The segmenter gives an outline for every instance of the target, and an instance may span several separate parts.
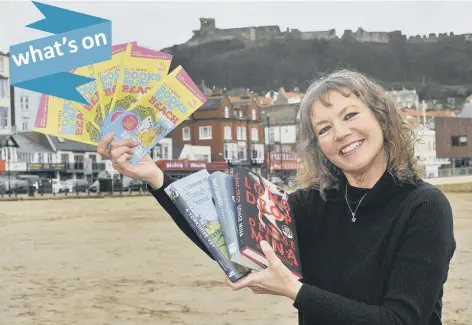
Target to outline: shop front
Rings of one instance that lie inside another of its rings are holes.
[[[295,152],[270,152],[270,164],[271,177],[279,177],[286,185],[295,177],[297,172],[301,167],[299,160]]]
[[[212,162],[192,160],[160,160],[156,161],[156,165],[162,170],[177,179],[184,177],[201,170],[206,169],[210,174],[216,171],[228,172],[228,164],[225,162]]]

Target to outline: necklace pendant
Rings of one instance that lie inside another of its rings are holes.
[[[352,213],[352,222],[356,222],[356,220],[355,213]]]

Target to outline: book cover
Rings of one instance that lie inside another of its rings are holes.
[[[214,203],[217,209],[217,213],[223,233],[224,238],[227,245],[230,258],[231,261],[250,269],[253,269],[259,271],[264,269],[249,259],[241,255],[239,248],[237,225],[236,218],[236,203],[234,191],[234,180],[233,175],[218,171],[213,173],[209,177],[209,181]]]
[[[172,56],[171,55],[129,43],[125,53],[122,59],[118,80],[107,119],[104,121],[107,128],[119,116],[125,111],[131,108],[144,94],[152,89],[157,84],[161,82],[168,74],[171,63]],[[106,127],[104,134],[109,133]]]
[[[98,97],[102,111],[103,127],[105,127],[106,121],[111,109],[111,105],[118,81],[123,57],[126,53],[128,43],[112,45],[112,58],[109,60],[98,62],[92,65],[96,82]],[[107,134],[102,132],[101,137]],[[131,42],[132,45],[137,42]]]
[[[294,275],[301,279],[301,267],[299,255],[298,239],[295,225],[288,202],[288,193],[261,176],[243,167],[237,167],[233,170],[235,186],[235,195],[238,214],[237,218],[240,253],[264,268],[268,266],[268,262],[264,255],[260,246],[260,241],[265,240],[271,245],[275,253]]]
[[[250,271],[235,263],[230,261],[228,251],[217,215],[216,208],[213,202],[208,180],[209,173],[205,169],[173,182],[164,190],[174,203],[188,223],[228,277],[234,282],[241,278],[250,272]]]
[[[159,83],[146,93],[130,108],[117,117],[107,129],[115,134],[115,140],[130,139],[136,140],[138,144],[133,150],[133,154],[129,162],[135,164],[139,162],[143,156],[147,154],[159,141],[165,137],[207,101],[207,100],[187,73],[181,66],[178,66]]]
[[[33,131],[40,133],[51,135],[83,143],[97,146],[100,131],[92,122],[88,120],[73,106],[73,102],[68,100],[44,94],[41,94],[40,101],[34,124]]]
[[[94,81],[78,86],[77,89],[80,93],[90,104],[84,104],[72,101],[72,105],[81,113],[83,114],[85,118],[93,123],[95,127],[101,131],[103,127],[103,114],[98,95],[97,85],[95,79]],[[87,77],[94,79],[95,75],[94,74],[93,65],[88,65],[72,69],[68,72]]]

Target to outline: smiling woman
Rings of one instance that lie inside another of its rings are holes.
[[[385,169],[388,162],[390,171],[399,181],[413,183],[418,176],[414,154],[415,135],[410,125],[404,120],[383,88],[365,75],[350,70],[341,70],[311,85],[306,94],[300,110],[301,128],[299,153],[306,164],[298,176],[300,184],[317,187],[323,196],[327,189],[334,188],[339,185],[336,181],[342,173],[349,179],[349,183],[360,186],[372,187]]]
[[[305,95],[300,108],[301,132],[300,154],[304,157],[304,167],[299,176],[305,187],[289,194],[288,203],[296,226],[302,273],[302,280],[295,277],[276,255],[268,242],[261,241],[261,247],[269,263],[269,267],[228,285],[234,290],[249,288],[256,294],[282,295],[290,299],[298,310],[300,325],[441,325],[443,288],[455,248],[451,207],[443,193],[417,176],[413,152],[414,134],[381,86],[360,73],[342,70],[314,82]],[[184,233],[209,256],[212,257],[164,191],[175,179],[161,170],[147,155],[135,166],[127,162],[136,143],[126,140],[112,141],[112,136],[105,136],[97,149],[102,155],[115,161],[117,170],[125,175],[145,181],[149,184],[148,189]],[[111,141],[111,152],[106,150]]]
[[[292,298],[300,316],[300,324],[421,324],[434,325],[441,324],[443,285],[446,280],[450,261],[455,250],[451,207],[445,196],[438,189],[418,178],[413,150],[415,134],[380,85],[363,74],[347,70],[342,70],[315,81],[306,92],[300,108],[300,138],[299,153],[303,158],[304,166],[299,175],[299,181],[307,186],[290,194],[290,203],[299,234],[303,281],[300,287],[292,285]]]

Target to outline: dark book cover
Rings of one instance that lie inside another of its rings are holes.
[[[257,270],[259,271],[263,269],[257,264],[241,255],[239,248],[238,236],[236,218],[236,205],[234,191],[234,180],[233,176],[222,172],[213,172],[208,178],[215,205],[217,209],[217,213],[223,233],[224,239],[228,248],[230,259],[231,261],[247,268]]]
[[[238,167],[233,170],[236,202],[237,206],[237,215],[239,246],[241,254],[262,266],[267,268],[268,264],[260,246],[260,241],[265,240],[271,245],[275,253],[294,275],[301,279],[301,267],[299,255],[298,240],[295,224],[288,202],[288,193],[266,179],[246,168]]]

